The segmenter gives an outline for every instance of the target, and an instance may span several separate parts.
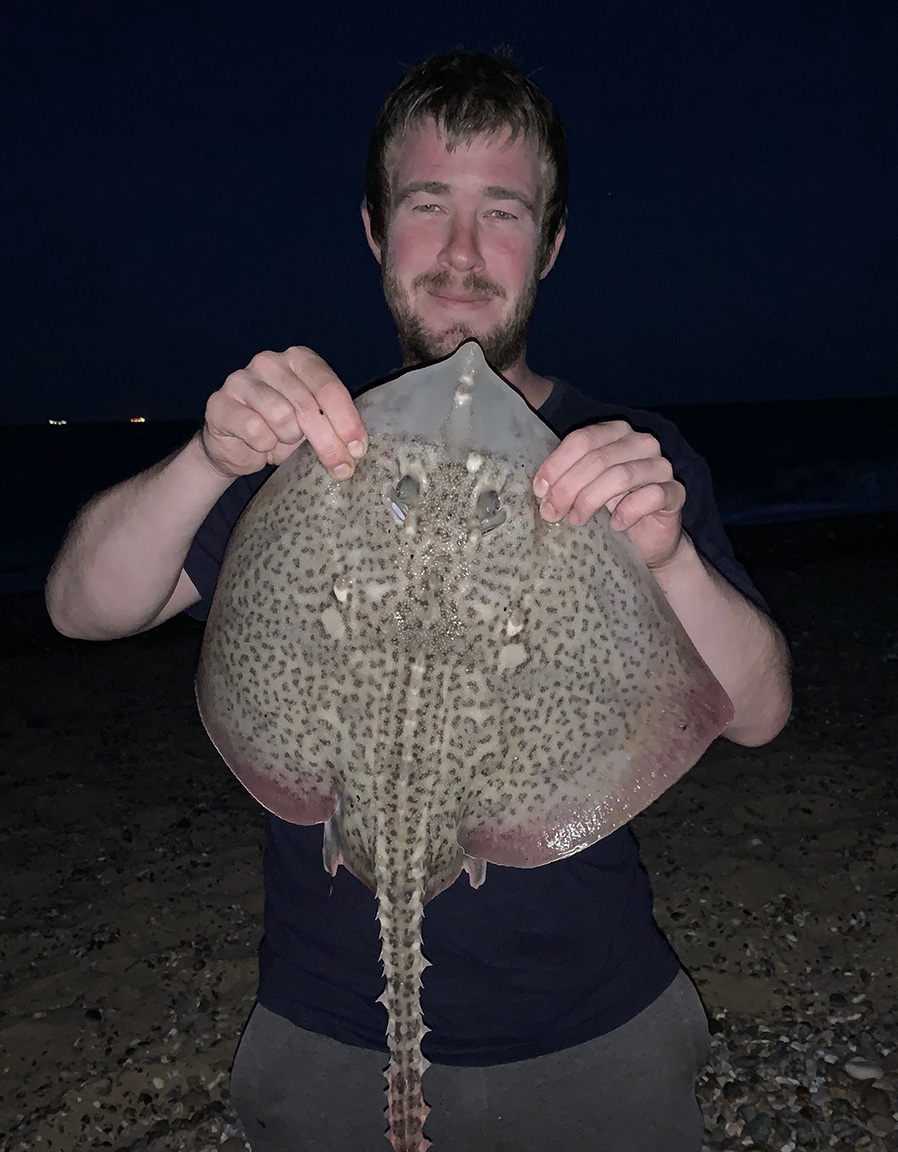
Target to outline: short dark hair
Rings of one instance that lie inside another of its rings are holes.
[[[451,150],[462,141],[507,130],[512,141],[520,136],[533,142],[546,169],[548,184],[542,220],[539,263],[542,268],[549,257],[554,240],[565,221],[568,186],[568,156],[564,126],[556,110],[541,89],[528,78],[507,51],[492,54],[453,50],[433,57],[409,69],[383,103],[372,130],[365,172],[365,197],[375,243],[383,244],[390,210],[390,186],[387,159],[390,148],[408,129],[432,119]]]

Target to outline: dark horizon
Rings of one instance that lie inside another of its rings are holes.
[[[800,398],[774,397],[767,399],[750,399],[734,398],[716,401],[700,401],[646,404],[644,409],[665,414],[676,423],[679,417],[686,421],[701,420],[710,424],[732,412],[733,422],[738,422],[737,412],[754,413],[756,419],[761,419],[760,413],[772,410],[795,413],[809,412],[850,414],[854,408],[890,411],[898,402],[898,392],[890,394]],[[84,420],[53,417],[40,421],[0,424],[0,429],[6,430],[47,428],[57,426],[76,428],[95,428],[149,425],[190,426],[201,427],[203,413],[200,407],[195,412],[173,417],[155,418],[141,414],[93,420]],[[829,422],[839,418],[830,416]]]

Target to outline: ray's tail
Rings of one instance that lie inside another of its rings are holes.
[[[425,879],[421,853],[411,853],[400,844],[392,844],[381,838],[377,853],[377,882],[378,910],[382,947],[382,962],[387,985],[379,1001],[385,1005],[388,1016],[387,1039],[391,1060],[385,1073],[387,1081],[387,1137],[395,1152],[425,1152],[431,1145],[423,1133],[424,1122],[430,1110],[423,1098],[422,1077],[429,1064],[422,1055],[421,1044],[427,1029],[423,1022],[420,1003],[421,977],[429,963],[422,954],[421,940]]]

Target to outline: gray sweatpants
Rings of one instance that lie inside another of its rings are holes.
[[[598,1039],[553,1054],[510,1064],[485,1067],[431,1066],[424,1078],[425,1094],[432,1111],[424,1127],[438,1152],[700,1152],[704,1126],[695,1095],[695,1080],[708,1055],[709,1037],[705,1013],[693,984],[683,971],[657,1000],[628,1023]],[[384,1133],[384,1054],[352,1047],[300,1029],[259,1005],[252,1014],[236,1056],[231,1083],[231,1101],[241,1119],[254,1152],[389,1152]]]

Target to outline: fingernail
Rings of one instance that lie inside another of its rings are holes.
[[[550,521],[554,521],[558,519],[558,512],[554,505],[547,501],[544,501],[540,506],[540,512],[543,519]]]
[[[366,447],[363,441],[356,439],[348,443],[348,449],[351,455],[355,459],[360,459],[365,453]]]
[[[349,464],[343,463],[334,467],[332,474],[335,479],[339,480],[343,480],[349,477],[352,472],[352,469]]]
[[[533,491],[537,498],[542,498],[547,493],[549,486],[548,482],[544,478],[540,477],[533,481]]]

